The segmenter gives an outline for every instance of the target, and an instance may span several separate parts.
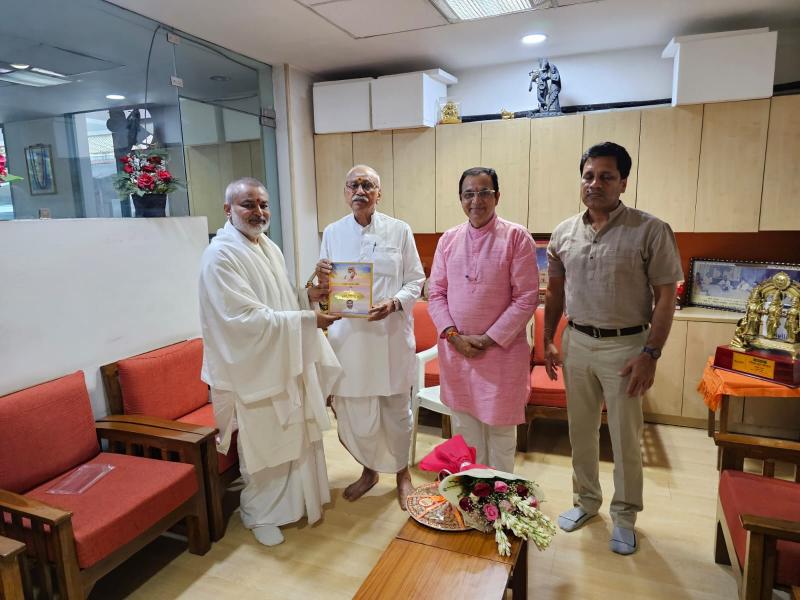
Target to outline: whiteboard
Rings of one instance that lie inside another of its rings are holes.
[[[108,411],[99,372],[100,365],[200,335],[198,295],[197,291],[200,258],[208,242],[206,217],[181,217],[145,219],[63,219],[0,222],[0,396],[83,369],[85,374],[95,416],[104,416]]]

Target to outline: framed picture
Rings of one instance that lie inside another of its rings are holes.
[[[539,302],[544,304],[545,291],[548,284],[548,267],[547,248],[549,243],[549,239],[545,239],[534,239],[536,249],[536,253],[539,282]]]
[[[747,300],[751,291],[756,285],[782,271],[795,281],[800,280],[800,265],[795,264],[740,261],[717,259],[691,258],[688,283],[688,305],[733,311],[745,313]]]
[[[31,195],[36,195],[55,194],[56,192],[52,160],[51,145],[38,144],[26,147],[24,151],[26,160],[29,186]]]

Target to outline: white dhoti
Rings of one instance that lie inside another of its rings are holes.
[[[240,505],[242,523],[249,529],[268,524],[279,526],[295,522],[306,516],[310,524],[320,520],[322,513],[322,505],[331,501],[322,441],[317,441],[305,447],[299,459],[273,467],[265,468],[253,474],[248,473],[243,452],[239,451],[240,469],[245,486],[241,492]]]
[[[408,464],[412,426],[412,417],[410,403],[410,392],[388,396],[347,397],[335,396],[333,402],[338,424],[338,432],[340,439],[346,448],[360,464],[374,471],[385,473],[397,473],[406,468]]]
[[[461,434],[468,445],[476,448],[476,462],[509,473],[514,473],[516,446],[516,426],[492,426],[482,422],[465,412],[453,411],[451,418],[452,431],[453,435]]]

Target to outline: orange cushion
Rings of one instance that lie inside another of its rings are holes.
[[[544,365],[544,306],[538,306],[534,313],[533,336],[532,363],[536,365]],[[561,352],[561,340],[563,331],[568,323],[566,318],[562,315],[556,330],[554,341],[557,348]]]
[[[746,549],[747,531],[741,526],[740,517],[742,513],[791,521],[800,523],[800,484],[737,471],[725,470],[720,476],[719,495],[726,521],[731,534],[739,565],[743,568]],[[777,545],[777,561],[776,584],[785,586],[800,585],[800,543],[778,540]]]
[[[169,419],[176,419],[208,403],[209,398],[208,387],[200,378],[202,365],[203,345],[200,338],[182,342],[140,355],[119,361],[119,380],[126,414],[139,414]]]
[[[438,357],[425,364],[425,373],[424,377],[425,387],[432,387],[440,385],[440,375]]]
[[[438,338],[437,332],[434,324],[428,312],[428,301],[419,301],[415,303],[413,310],[414,326],[414,332],[416,343],[416,353],[432,347],[437,344]]]
[[[530,374],[531,388],[529,395],[528,404],[542,406],[549,406],[553,407],[566,408],[566,396],[563,381],[563,377],[559,372],[559,378],[555,381],[550,380],[545,370],[545,366],[534,366]]]
[[[72,522],[79,566],[84,569],[94,564],[122,546],[133,540],[195,494],[198,488],[194,467],[189,464],[149,459],[119,454],[101,453],[88,462],[114,465],[114,469],[81,494],[71,495],[58,495],[45,493],[64,476],[46,482],[24,495],[55,507],[72,512]]]
[[[7,395],[0,398],[0,488],[17,493],[22,493],[61,474],[98,454],[100,450],[96,435],[89,397],[82,370],[70,375]]]
[[[206,405],[176,420],[178,421],[198,425],[214,428],[217,428],[213,411],[213,404],[207,403]],[[237,438],[238,432],[235,431],[232,436],[231,443],[227,456],[218,452],[218,472],[223,473],[233,466],[238,463],[237,442]]]

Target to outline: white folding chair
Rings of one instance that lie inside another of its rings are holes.
[[[426,364],[438,356],[438,349],[436,345],[416,354],[417,367],[417,375],[414,387],[412,389],[412,434],[409,461],[410,466],[415,465],[416,443],[418,428],[418,415],[420,406],[443,415],[451,415],[451,410],[440,401],[440,386],[424,387]]]

